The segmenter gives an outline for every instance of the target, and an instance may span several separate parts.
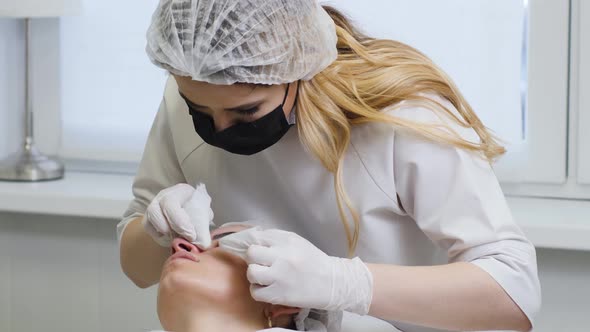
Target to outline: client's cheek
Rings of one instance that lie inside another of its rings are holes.
[[[170,288],[165,286],[166,287],[159,286],[157,298],[157,314],[163,328],[167,331],[179,331],[178,324],[184,321],[185,316],[190,308],[183,301],[179,301],[180,298],[173,292],[169,292]]]
[[[194,287],[196,282],[195,278],[185,270],[179,269],[171,269],[161,276],[159,287],[159,293],[168,296],[182,296],[186,294],[186,290]]]
[[[214,276],[208,280],[208,283],[203,285],[205,291],[217,300],[226,303],[232,303],[237,298],[241,298],[245,296],[249,296],[249,285],[245,277],[245,270],[244,272],[237,269],[222,267],[215,270]]]
[[[215,294],[219,300],[231,302],[237,298],[250,297],[250,285],[246,276],[247,264],[240,259],[232,255],[220,251],[215,254],[215,264],[212,264],[211,271],[215,276],[215,280],[211,286],[215,288]]]
[[[202,290],[207,287],[209,277],[206,271],[207,265],[201,261],[195,262],[182,259],[178,259],[169,263],[163,272],[160,280],[159,291],[165,295],[174,297],[176,302],[181,302],[186,304],[195,303],[201,300],[198,294],[202,293]]]

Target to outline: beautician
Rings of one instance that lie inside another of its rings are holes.
[[[147,52],[153,63],[171,73],[133,185],[134,199],[117,227],[122,267],[127,276],[142,289],[157,283],[173,237],[180,236],[203,247],[209,246],[209,221],[219,224],[246,220],[263,227],[230,235],[221,241],[221,247],[246,259],[252,296],[259,301],[296,307],[346,311],[383,318],[402,331],[477,330],[531,330],[541,302],[535,250],[514,221],[491,165],[504,151],[447,75],[421,53],[402,43],[365,37],[335,9],[321,6],[314,0],[161,0],[148,32]],[[189,208],[197,183],[204,183],[212,199],[207,218]]]

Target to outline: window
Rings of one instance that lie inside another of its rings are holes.
[[[560,44],[568,42],[567,46],[555,46],[568,51],[569,78],[565,81],[569,84],[565,95],[569,103],[568,107],[561,107],[546,96],[556,98],[562,95],[561,88],[557,94],[555,88],[562,86],[561,75],[563,65],[558,65],[557,59],[564,57],[554,50],[547,49],[539,56],[530,58],[554,64],[543,71],[550,73],[549,80],[542,80],[537,69],[535,79],[536,93],[531,92],[529,99],[536,103],[535,108],[531,107],[529,117],[549,104],[556,108],[551,112],[543,112],[535,118],[535,122],[529,121],[529,127],[536,132],[537,141],[543,143],[528,149],[521,156],[536,161],[529,166],[530,171],[535,175],[539,174],[536,165],[546,169],[548,165],[566,163],[566,174],[564,178],[549,178],[545,181],[534,181],[530,183],[511,183],[503,185],[505,192],[513,195],[585,199],[590,199],[589,173],[590,157],[590,135],[587,130],[590,119],[588,115],[588,93],[590,73],[590,42],[588,32],[590,28],[590,9],[586,0],[532,2],[537,6],[536,10],[542,12],[546,6],[571,6],[569,24],[570,32]],[[555,31],[546,26],[536,27],[536,44],[547,44],[541,39],[553,39]],[[554,151],[562,150],[555,148],[563,145],[568,148],[558,154],[541,152],[543,148]],[[561,109],[567,109],[567,123],[556,117],[562,114]],[[560,14],[552,17],[559,18],[564,15],[558,11],[564,9],[555,7],[553,11]],[[563,22],[553,27],[563,30]],[[533,29],[541,23],[538,19],[536,23],[532,22]],[[552,16],[546,11],[543,15],[548,19]],[[562,136],[563,126],[568,131]],[[545,38],[539,33],[548,34]],[[540,66],[538,61],[534,66]],[[550,57],[555,60],[549,62]],[[561,141],[567,139],[565,144]]]
[[[369,5],[353,0],[323,1],[344,10],[368,34],[378,37],[396,39],[407,43],[426,53],[452,77],[487,125],[508,142],[509,153],[495,166],[497,174],[511,192],[523,193],[522,189],[513,187],[524,183],[557,185],[566,182],[569,31],[569,1],[487,0],[374,0]],[[166,73],[150,64],[144,51],[146,31],[157,0],[102,1],[86,0],[84,16],[61,18],[59,25],[60,53],[58,78],[39,77],[39,82],[61,81],[59,103],[42,94],[35,101],[36,105],[51,105],[62,118],[62,127],[45,125],[40,137],[54,137],[57,129],[63,134],[60,155],[68,160],[87,160],[89,165],[106,165],[113,168],[124,162],[137,166],[147,134],[162,96]],[[44,30],[49,26],[56,21],[48,21]]]
[[[167,76],[165,72],[152,65],[145,52],[146,32],[158,0],[128,0],[124,1],[110,0],[86,0],[84,4],[84,15],[76,17],[66,17],[61,19],[60,33],[61,43],[61,100],[63,123],[62,158],[107,161],[139,162],[147,135],[162,97]]]

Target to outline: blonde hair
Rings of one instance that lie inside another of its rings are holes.
[[[342,172],[344,156],[350,143],[352,126],[364,123],[377,122],[390,124],[398,130],[402,130],[431,141],[448,144],[482,154],[491,163],[506,151],[494,136],[483,124],[451,79],[426,56],[414,48],[396,41],[371,38],[360,33],[342,13],[330,6],[323,7],[336,22],[339,54],[336,61],[309,81],[301,81],[297,109],[297,127],[303,145],[318,158],[326,169],[333,173],[339,213],[347,235],[349,256],[353,255],[358,242],[360,230],[360,218],[344,188]],[[447,126],[416,122],[383,113],[382,109],[394,107],[403,101],[425,107],[449,116],[462,127],[473,128],[480,138],[480,142],[471,142],[464,139]],[[426,94],[435,94],[449,101],[460,114],[460,119],[449,109],[432,98],[428,98]],[[344,207],[348,208],[355,224],[352,231]]]

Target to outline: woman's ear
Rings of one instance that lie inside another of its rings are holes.
[[[274,319],[278,317],[285,316],[293,315],[298,313],[302,310],[299,308],[291,307],[280,305],[270,305],[269,312],[272,319]]]

